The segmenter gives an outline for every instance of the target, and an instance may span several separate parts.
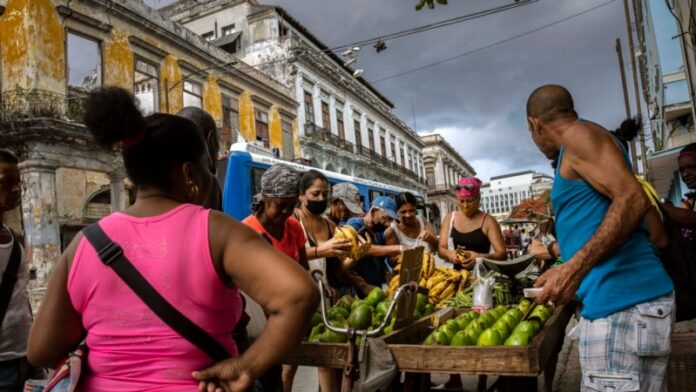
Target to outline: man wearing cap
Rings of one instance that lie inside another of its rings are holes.
[[[353,184],[346,182],[337,184],[332,187],[332,192],[331,207],[329,217],[332,221],[338,225],[345,225],[348,220],[354,216],[360,216],[364,215],[361,198],[358,189]]]
[[[369,238],[373,244],[367,253],[366,256],[359,260],[354,260],[348,259],[345,264],[366,281],[370,288],[375,286],[379,287],[386,282],[385,271],[387,267],[385,257],[390,257],[398,255],[404,248],[400,245],[385,245],[384,232],[394,220],[398,221],[398,216],[396,212],[396,203],[392,198],[385,196],[380,196],[374,200],[368,213],[363,217],[356,217],[350,218],[346,224],[352,226],[359,234]],[[357,296],[361,297],[370,291],[363,288]]]

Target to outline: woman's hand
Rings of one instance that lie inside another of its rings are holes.
[[[193,372],[193,378],[199,381],[199,392],[228,392],[245,391],[253,384],[254,377],[247,373],[244,368],[243,363],[240,357],[235,357],[220,362],[208,368],[199,371]]]
[[[469,270],[473,269],[473,267],[476,261],[476,258],[482,257],[482,255],[476,252],[466,250],[467,254],[465,258],[459,263],[462,267],[463,268]]]
[[[427,230],[423,230],[420,234],[417,239],[421,241],[425,242],[432,246],[433,244],[437,244],[438,240],[438,238]]]
[[[317,249],[317,253],[322,257],[339,257],[345,254],[345,252],[350,250],[352,246],[351,241],[347,239],[331,238],[331,239],[319,245]]]

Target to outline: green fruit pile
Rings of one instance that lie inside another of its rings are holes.
[[[528,344],[552,314],[553,308],[541,305],[534,309],[528,320],[520,322],[521,317],[531,304],[527,299],[523,299],[518,306],[510,308],[500,305],[495,308],[480,314],[473,311],[462,314],[440,326],[426,338],[423,344],[428,345],[473,346],[493,346],[506,345],[515,346]]]
[[[340,328],[353,328],[357,330],[370,330],[375,329],[382,323],[392,301],[385,298],[385,293],[379,288],[373,288],[364,300],[356,299],[350,296],[341,297],[327,312],[327,319],[332,326]],[[322,322],[321,313],[317,312],[312,316],[311,327],[307,342],[334,343],[347,343],[347,336],[330,331]],[[428,302],[428,297],[418,293],[416,299],[416,306],[413,313],[416,319],[429,315],[435,311],[434,305]],[[395,319],[395,315],[393,312],[391,322],[384,328],[383,333],[387,334],[392,332]]]

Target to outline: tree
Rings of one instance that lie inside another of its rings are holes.
[[[415,8],[418,12],[419,11],[427,4],[428,8],[430,9],[434,9],[435,7],[434,0],[419,0],[416,5]],[[447,5],[447,0],[437,0],[437,3],[441,5]]]

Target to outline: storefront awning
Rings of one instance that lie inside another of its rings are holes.
[[[667,197],[674,178],[674,174],[678,169],[677,157],[683,146],[681,146],[662,151],[649,155],[649,159],[652,177],[652,183],[660,197],[665,198]]]

